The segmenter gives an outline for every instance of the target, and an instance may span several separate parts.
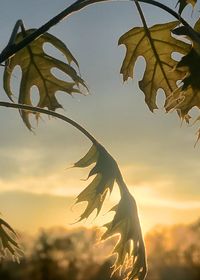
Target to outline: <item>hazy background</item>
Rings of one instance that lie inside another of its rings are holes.
[[[137,80],[141,79],[144,66],[144,61],[140,59],[135,71],[136,80],[123,84],[121,75],[119,73],[125,50],[123,46],[118,47],[117,43],[120,36],[134,26],[141,24],[133,2],[120,1],[94,5],[72,15],[49,31],[65,42],[79,62],[82,75],[89,87],[91,93],[87,96],[77,95],[73,98],[61,92],[57,94],[65,109],[60,111],[78,122],[88,129],[108,150],[118,162],[128,186],[138,203],[143,231],[146,232],[156,224],[193,223],[199,216],[200,205],[199,172],[200,164],[199,160],[200,150],[199,144],[194,148],[198,126],[190,127],[181,124],[175,112],[167,114],[161,109],[152,114],[144,102],[144,97],[137,87]],[[71,209],[75,197],[88,183],[80,180],[87,177],[87,170],[65,169],[70,166],[85,154],[90,147],[90,143],[74,129],[58,120],[42,117],[43,120],[35,130],[35,134],[28,131],[22,122],[17,111],[0,107],[0,210],[6,220],[20,231],[35,233],[42,227],[47,228],[53,226],[67,226],[74,221],[80,215],[80,207]],[[15,23],[20,17],[24,21],[26,28],[37,28],[67,6],[72,1],[26,0],[1,0],[0,6],[1,10],[0,24],[1,28],[0,45],[2,50],[5,46]],[[148,5],[142,5],[149,25],[173,19],[161,11]],[[110,205],[117,202],[118,195],[115,191],[106,205],[105,212],[109,209]],[[92,218],[85,225],[91,225],[103,223],[108,219],[104,216],[95,222]],[[163,105],[162,92],[158,97],[159,108]],[[185,11],[184,16],[191,15],[192,10],[189,6]],[[13,84],[18,84],[19,78],[16,74],[13,79]],[[162,1],[174,7],[176,1]],[[193,14],[191,22],[195,21],[199,8]],[[1,87],[1,100],[7,100]]]
[[[118,272],[111,276],[112,266],[116,256],[109,256],[117,240],[117,237],[108,239],[104,242],[99,242],[101,231],[94,227],[90,229],[81,227],[77,228],[69,228],[55,227],[41,232],[35,237],[25,234],[21,234],[20,239],[26,255],[21,260],[20,265],[7,259],[0,263],[0,278],[4,280],[67,280],[120,280],[124,279],[124,274],[120,276]],[[200,242],[199,238],[200,230],[200,220],[187,225],[159,226],[152,229],[145,237],[147,253],[148,253],[148,271],[147,280],[169,280],[173,279],[180,280],[199,280],[200,276]]]

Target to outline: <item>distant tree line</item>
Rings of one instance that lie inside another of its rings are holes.
[[[109,239],[103,243],[98,243],[100,232],[96,229],[77,228],[66,232],[66,229],[58,228],[52,228],[54,229],[42,231],[37,237],[33,238],[21,235],[24,241],[25,255],[21,260],[20,264],[7,259],[0,262],[0,279],[5,280],[100,280],[119,280],[123,279],[123,272],[121,276],[117,273],[111,275],[112,271],[111,267],[114,260],[114,256],[108,257],[117,239]],[[146,235],[146,239],[149,269],[148,280],[200,280],[200,219],[196,222],[189,225],[178,225],[167,227],[157,226]]]

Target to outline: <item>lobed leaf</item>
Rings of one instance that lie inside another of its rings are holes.
[[[189,123],[190,119],[189,111],[195,107],[200,109],[200,83],[199,79],[200,73],[199,67],[200,63],[200,41],[199,37],[200,27],[200,20],[198,20],[193,29],[185,26],[176,27],[178,23],[176,22],[172,22],[156,25],[150,28],[133,28],[122,36],[119,40],[119,44],[125,44],[126,48],[126,55],[121,68],[121,72],[123,76],[124,81],[130,77],[133,78],[133,73],[135,62],[139,56],[143,56],[146,62],[146,68],[143,78],[139,83],[139,87],[144,93],[146,102],[150,110],[152,111],[157,108],[156,102],[157,92],[159,88],[163,89],[165,94],[165,108],[167,112],[175,109],[178,113],[181,119]],[[171,33],[180,36],[185,35],[192,43],[187,43],[182,41],[177,38],[172,37]],[[183,57],[178,62],[171,56],[177,53]]]
[[[11,89],[11,79],[14,68],[18,65],[20,66],[22,73],[18,103],[29,105],[32,105],[31,96],[31,89],[34,85],[38,88],[39,94],[39,101],[37,106],[42,108],[46,107],[50,110],[55,110],[63,106],[59,103],[55,95],[56,91],[62,91],[71,95],[74,93],[81,93],[79,86],[81,85],[86,88],[85,84],[81,77],[77,73],[75,69],[70,65],[73,61],[78,67],[78,63],[64,43],[54,36],[48,33],[45,33],[40,37],[11,57],[7,63],[4,73],[4,88],[8,97],[12,100],[13,93]],[[59,50],[68,62],[66,63],[45,53],[43,48],[45,43],[49,43]],[[72,79],[72,82],[68,82],[55,77],[51,72],[53,68],[58,69],[64,73]],[[31,126],[29,119],[30,112],[24,111],[20,111],[23,121],[30,130]],[[16,38],[16,43],[23,39],[23,34],[19,33]],[[26,30],[26,35],[28,35],[34,31],[34,29]],[[35,118],[39,118],[37,114]]]
[[[145,101],[151,111],[157,108],[156,102],[157,92],[160,88],[164,90],[167,99],[177,87],[177,81],[182,80],[185,73],[182,69],[175,69],[177,62],[172,57],[172,53],[177,52],[182,54],[186,54],[190,48],[186,43],[176,39],[171,36],[171,30],[177,26],[178,21],[155,25],[147,30],[142,27],[137,27],[132,29],[123,35],[119,40],[119,44],[124,44],[126,47],[126,54],[121,69],[121,73],[125,82],[129,77],[133,79],[133,74],[134,66],[138,57],[143,56],[146,62],[146,67],[143,79],[139,82],[139,86],[145,95]]]
[[[88,203],[85,210],[80,217],[79,221],[89,217],[90,214],[97,208],[97,215],[98,215],[103,205],[107,192],[111,192],[115,181],[118,185],[121,194],[121,198],[118,204],[110,210],[116,212],[112,221],[104,226],[108,229],[103,235],[102,240],[108,238],[116,234],[120,234],[120,238],[113,251],[113,254],[117,254],[117,258],[114,267],[114,271],[124,269],[126,275],[128,279],[137,279],[141,280],[145,279],[146,273],[146,265],[145,248],[143,240],[138,216],[137,207],[134,199],[129,192],[124,182],[116,162],[106,150],[99,144],[93,144],[93,145],[85,156],[80,160],[74,164],[74,167],[87,167],[94,163],[96,164],[91,170],[88,177],[96,175],[90,184],[78,195],[76,203],[85,201]]]
[[[146,264],[145,249],[140,226],[137,210],[137,207],[135,201],[128,191],[123,195],[119,203],[113,208],[110,210],[116,212],[114,217],[112,221],[104,226],[108,229],[107,230],[102,237],[103,240],[115,234],[120,234],[120,238],[114,249],[113,253],[117,253],[117,258],[114,266],[114,270],[121,269],[123,265],[131,259],[131,264],[126,265],[129,269],[131,265],[133,270],[129,273],[128,279],[144,279],[147,271]]]
[[[88,216],[97,208],[97,216],[100,211],[102,207],[104,201],[108,192],[108,191],[112,192],[117,170],[116,163],[103,147],[97,144],[98,145],[93,145],[89,151],[81,160],[74,164],[74,167],[86,167],[90,165],[95,162],[95,165],[89,173],[88,178],[91,176],[96,175],[90,184],[78,195],[76,203],[82,202],[86,201],[88,203],[86,208],[83,214],[81,215],[80,220],[90,217]]]
[[[18,260],[19,256],[19,255],[21,252],[20,248],[17,242],[16,241],[16,234],[9,224],[2,219],[0,217],[0,257],[5,257],[5,256],[7,252],[11,254],[12,255],[14,259]]]
[[[167,108],[168,110],[174,107],[178,100],[179,101],[176,108],[183,119],[190,118],[189,112],[192,108],[196,107],[200,110],[200,82],[199,78],[200,74],[200,46],[199,42],[195,41],[194,33],[192,35],[187,28],[181,27],[174,30],[174,33],[180,35],[186,35],[191,41],[190,49],[188,53],[184,56],[181,59],[176,65],[176,69],[184,70],[185,74],[182,80],[182,85],[169,97]],[[194,30],[199,37],[200,21],[199,19],[195,25]]]

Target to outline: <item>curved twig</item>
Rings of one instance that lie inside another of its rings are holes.
[[[0,56],[0,64],[4,62],[4,61],[8,59],[17,52],[25,47],[40,36],[46,32],[52,27],[71,14],[80,10],[89,5],[97,3],[109,1],[114,1],[112,0],[77,0],[77,1],[65,9],[60,13],[51,19],[46,23],[36,30],[36,31],[29,35],[20,42],[17,44],[10,44],[10,41],[8,44],[1,53]],[[196,37],[198,37],[195,33],[192,27],[176,12],[163,4],[153,0],[138,0],[138,2],[142,2],[148,4],[158,7],[162,9],[170,14],[178,20],[185,26],[195,35],[196,41],[200,43],[200,39]],[[134,0],[130,0],[134,2],[136,1]]]
[[[22,41],[17,44],[12,44],[11,46],[8,42],[8,44],[1,53],[0,56],[0,64],[6,60],[17,52],[25,47],[33,41],[49,30],[52,27],[69,15],[75,12],[80,10],[85,7],[98,2],[103,2],[108,0],[78,0],[60,13],[51,19],[46,23],[39,28],[34,32],[28,36],[23,39]]]
[[[0,106],[3,107],[7,107],[12,108],[29,111],[40,113],[55,117],[64,121],[70,124],[77,129],[82,133],[94,144],[98,144],[98,141],[83,127],[79,124],[73,120],[65,116],[54,111],[37,107],[35,107],[27,105],[13,103],[0,101]]]

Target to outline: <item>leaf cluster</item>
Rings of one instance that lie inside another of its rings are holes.
[[[87,219],[95,209],[98,215],[102,207],[108,192],[112,192],[115,181],[116,182],[120,191],[121,197],[119,203],[110,210],[115,212],[113,219],[109,223],[105,224],[106,230],[102,237],[102,240],[111,237],[116,234],[120,235],[119,239],[112,253],[117,255],[113,272],[117,270],[121,271],[125,271],[129,279],[134,279],[138,276],[138,279],[144,279],[146,272],[146,264],[145,249],[135,200],[129,192],[120,172],[119,168],[116,162],[100,143],[95,143],[84,157],[74,164],[74,167],[84,168],[90,166],[91,164],[95,164],[89,173],[88,177],[95,176],[90,184],[78,195],[76,203],[87,202],[87,205],[79,220]]]
[[[14,34],[14,41],[11,40],[0,56],[0,60],[7,55],[3,81],[6,94],[13,103],[15,99],[11,87],[11,81],[15,67],[19,65],[21,72],[20,89],[16,104],[0,102],[0,106],[7,106],[19,109],[22,118],[26,126],[31,130],[30,114],[33,113],[38,121],[40,113],[55,116],[71,124],[92,141],[92,146],[86,155],[74,164],[74,167],[83,168],[93,165],[88,177],[92,179],[87,187],[78,195],[76,203],[87,202],[87,205],[79,220],[87,219],[95,210],[98,215],[108,194],[112,192],[116,184],[120,191],[120,199],[117,205],[110,210],[115,212],[113,219],[105,225],[106,230],[102,237],[102,240],[119,233],[119,239],[113,251],[117,255],[113,270],[125,271],[128,279],[133,279],[145,280],[147,269],[145,248],[139,221],[136,203],[125,184],[117,163],[101,144],[82,127],[71,119],[53,112],[58,108],[62,108],[56,97],[56,91],[62,91],[70,95],[77,93],[81,94],[87,87],[80,75],[78,62],[64,43],[54,36],[45,31],[71,13],[79,10],[86,6],[100,1],[78,0],[46,24],[45,28],[25,30],[22,25],[21,32]],[[172,11],[169,7],[155,1],[134,0],[144,27],[134,27],[119,38],[119,45],[126,45],[126,54],[120,71],[124,81],[134,77],[134,68],[138,57],[142,56],[145,60],[146,66],[142,80],[138,84],[145,97],[145,101],[151,112],[158,108],[156,101],[159,88],[165,92],[165,106],[166,112],[176,110],[181,119],[190,122],[190,110],[194,108],[200,109],[200,83],[199,79],[200,71],[200,21],[197,21],[193,29],[180,15],[189,4],[195,7],[196,0],[178,0],[175,4],[179,7],[177,12]],[[176,21],[158,24],[149,28],[139,2],[145,2],[159,7],[175,16]],[[15,239],[16,235],[14,231],[4,220],[0,219],[0,238],[1,244],[0,255],[4,256],[6,250],[16,257],[19,246]],[[47,54],[43,48],[46,43],[50,44],[62,53],[64,61]],[[31,94],[33,86],[37,87],[39,95],[37,106],[33,106]],[[53,72],[55,68],[70,78],[70,81],[56,77]],[[179,61],[174,58],[174,53],[182,57]],[[189,42],[182,39],[186,36]]]
[[[134,78],[134,67],[138,57],[141,56],[145,59],[146,66],[142,80],[138,82],[140,90],[145,94],[145,101],[151,112],[158,108],[156,103],[159,88],[163,90],[165,95],[165,102],[164,106],[166,111],[176,110],[181,119],[189,123],[191,117],[189,111],[194,108],[200,109],[200,91],[199,72],[200,52],[199,21],[195,24],[194,29],[180,25],[181,24],[177,21],[160,24],[155,25],[149,28],[144,23],[144,27],[134,27],[119,38],[119,45],[124,44],[126,48],[126,54],[121,69],[121,73],[125,82],[128,78]],[[189,43],[182,40],[183,35],[187,36]],[[176,59],[177,55],[182,57],[179,62]]]

